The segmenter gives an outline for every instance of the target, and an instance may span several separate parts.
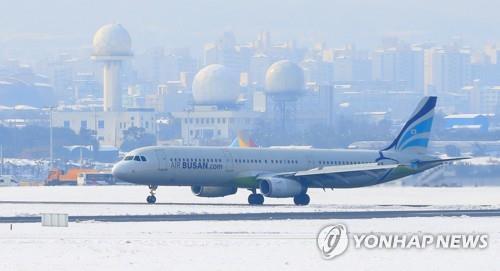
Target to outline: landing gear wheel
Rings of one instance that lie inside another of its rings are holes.
[[[255,194],[253,193],[248,196],[248,203],[251,205],[263,205],[264,201],[264,196],[261,194]]]
[[[153,204],[157,201],[156,200],[155,194],[156,190],[158,187],[157,185],[150,185],[148,186],[150,190],[150,196],[147,197],[146,200],[148,204]]]
[[[148,199],[146,199],[148,204],[154,204],[156,201],[156,197],[153,195],[151,195],[146,198]]]
[[[295,205],[298,205],[302,206],[304,205],[308,205],[310,201],[310,197],[306,194],[299,194],[301,195],[294,196],[294,201]]]

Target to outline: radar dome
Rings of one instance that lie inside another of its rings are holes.
[[[127,30],[120,24],[108,24],[101,27],[95,34],[93,40],[94,56],[131,56],[131,39],[129,34]]]
[[[193,97],[196,104],[205,105],[210,105],[233,104],[237,101],[239,94],[239,83],[237,75],[224,66],[217,64],[212,64],[203,68],[195,75],[192,86],[193,92]]]
[[[266,92],[269,94],[275,94],[298,93],[304,90],[304,74],[302,69],[296,64],[288,60],[281,60],[273,64],[267,69],[265,83],[266,81]]]

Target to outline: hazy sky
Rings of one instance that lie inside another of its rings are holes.
[[[360,47],[368,48],[377,45],[382,36],[396,34],[410,41],[422,41],[431,40],[440,42],[447,41],[450,37],[459,35],[469,44],[478,45],[488,42],[496,42],[500,36],[500,2],[488,0],[465,1],[461,0],[341,0],[285,0],[277,1],[263,0],[243,1],[231,0],[202,1],[186,0],[178,1],[156,0],[0,0],[2,13],[0,17],[0,47],[3,56],[7,52],[30,52],[34,54],[49,51],[62,51],[72,48],[90,46],[92,35],[100,25],[111,22],[120,22],[128,29],[132,37],[134,50],[140,51],[153,46],[161,45],[168,48],[181,47],[201,48],[202,43],[214,40],[223,30],[233,30],[239,42],[253,39],[260,30],[270,31],[274,40],[296,39],[301,45],[323,40],[334,46],[350,42],[356,43]]]

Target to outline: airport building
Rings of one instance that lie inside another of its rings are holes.
[[[184,145],[198,145],[209,142],[216,142],[227,143],[236,137],[239,131],[247,130],[252,128],[260,114],[256,112],[247,111],[225,110],[221,110],[216,106],[195,106],[193,111],[174,112],[174,118],[181,120],[181,133]]]
[[[261,113],[246,110],[242,110],[241,103],[239,102],[240,94],[240,87],[237,73],[220,64],[213,64],[205,67],[198,72],[194,78],[192,91],[194,106],[190,109],[172,113],[175,119],[179,120],[181,124],[181,134],[183,143],[189,145],[194,145],[216,143],[228,143],[237,135],[239,131],[250,129],[254,126],[255,122],[259,117]]]
[[[156,123],[156,112],[152,109],[135,109],[131,108],[126,111],[116,112],[94,111],[54,111],[52,118],[53,126],[68,128],[72,130],[76,133],[80,133],[81,129],[86,129],[94,131],[99,143],[103,145],[110,145],[119,147],[123,141],[123,136],[125,131],[132,127],[143,128],[145,133],[149,133],[155,135],[157,130]]]
[[[495,114],[500,113],[500,86],[485,86],[480,84],[479,80],[475,80],[472,85],[466,86],[461,90],[465,91],[469,105],[469,113],[488,114]]]

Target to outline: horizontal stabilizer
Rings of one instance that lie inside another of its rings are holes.
[[[418,162],[419,165],[439,164],[444,164],[444,163],[457,161],[471,159],[471,157],[456,157],[452,158],[438,159],[433,160],[421,161]]]

